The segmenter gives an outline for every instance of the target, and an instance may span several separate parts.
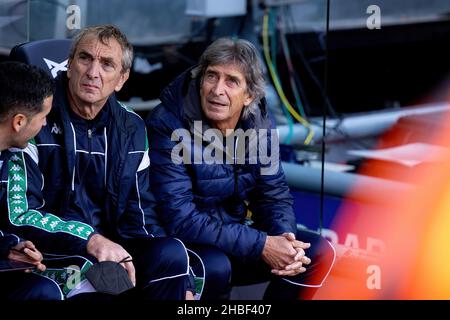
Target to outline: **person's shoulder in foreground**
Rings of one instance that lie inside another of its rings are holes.
[[[39,181],[29,181],[30,176],[22,175],[24,167],[22,160],[25,158],[23,148],[27,147],[29,142],[46,123],[46,116],[50,111],[54,89],[53,80],[43,70],[18,62],[7,61],[0,64],[0,167],[1,177],[0,196],[1,206],[0,227],[22,233],[21,223],[23,214],[33,215],[24,204],[33,206],[33,202],[22,189]],[[2,285],[0,291],[0,298],[10,300],[61,300],[62,296],[60,289],[54,282],[47,278],[24,272],[0,272],[0,281]],[[26,270],[28,272],[35,268],[42,273],[47,268],[42,262],[42,254],[31,241],[27,241],[15,234],[0,231],[0,259],[22,262],[26,264],[11,263],[11,270],[28,266]],[[27,153],[26,157],[30,160]]]

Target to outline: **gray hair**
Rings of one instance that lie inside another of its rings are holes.
[[[81,40],[87,36],[92,35],[96,36],[103,44],[107,45],[109,39],[113,38],[118,42],[121,47],[122,51],[122,73],[123,73],[130,69],[132,65],[133,55],[133,47],[129,42],[124,34],[116,27],[112,25],[106,24],[107,25],[102,25],[84,28],[74,37],[70,50],[69,55],[70,61],[74,58],[77,48]]]
[[[248,106],[244,108],[242,118],[247,118],[250,114],[254,114],[258,108],[259,101],[265,96],[265,83],[261,66],[258,56],[258,51],[252,43],[243,39],[219,38],[210,45],[204,52],[200,58],[199,63],[196,67],[192,69],[191,74],[193,78],[201,77],[201,81],[203,81],[203,77],[208,66],[233,64],[239,67],[245,78],[247,86],[247,91],[253,99],[252,103]]]

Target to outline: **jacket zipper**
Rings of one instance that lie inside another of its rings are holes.
[[[238,177],[237,158],[237,147],[238,137],[236,137],[234,145],[234,163],[233,167],[234,179],[234,193],[237,197],[238,193]]]
[[[91,140],[92,136],[92,129],[88,129],[88,151],[90,155],[91,153],[91,144],[92,138]]]

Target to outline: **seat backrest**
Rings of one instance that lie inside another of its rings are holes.
[[[67,71],[67,66],[69,51],[72,41],[71,39],[49,39],[47,40],[41,40],[24,43],[16,46],[11,50],[10,59],[13,60],[18,61],[37,66],[45,70],[55,78],[59,71]]]

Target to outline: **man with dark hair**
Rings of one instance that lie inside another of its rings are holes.
[[[152,163],[150,167],[152,189],[158,204],[157,209],[170,235],[178,237],[203,259],[206,277],[203,298],[216,299],[228,297],[231,285],[244,285],[271,280],[265,295],[266,299],[287,299],[310,298],[318,287],[322,285],[334,261],[335,254],[331,244],[315,233],[297,230],[293,208],[293,201],[280,164],[276,131],[273,127],[267,112],[264,97],[264,80],[256,49],[249,41],[221,38],[212,43],[203,54],[197,66],[181,75],[162,92],[160,105],[153,112],[147,121],[148,134],[150,141],[150,155]]]
[[[0,92],[1,96],[0,107],[0,121],[2,125],[0,129],[1,138],[0,143],[0,151],[12,147],[24,148],[28,145],[28,141],[36,135],[46,123],[46,116],[50,112],[54,88],[54,84],[47,74],[37,68],[14,62],[3,62],[1,69],[1,81]]]
[[[167,299],[172,300],[185,299],[188,284],[189,260],[183,242],[166,236],[153,209],[154,200],[149,188],[149,159],[145,123],[139,116],[116,99],[114,92],[120,90],[129,77],[133,56],[133,48],[121,31],[112,25],[102,25],[81,30],[74,39],[70,51],[67,72],[60,73],[56,80],[56,91],[53,103],[53,108],[48,117],[48,125],[35,137],[39,159],[39,165],[46,182],[43,188],[45,203],[43,208],[52,212],[57,212],[60,218],[80,220],[90,228],[79,254],[89,254],[99,261],[113,261],[121,264],[126,270],[131,281],[136,284],[138,294],[147,299]]]
[[[11,158],[21,154],[20,150],[12,148],[23,148],[27,146],[29,140],[34,137],[46,122],[46,117],[51,108],[54,87],[52,79],[43,71],[35,67],[16,62],[2,62],[0,66],[0,171],[1,175],[0,194],[2,212],[6,201],[10,180],[15,177],[8,168],[12,163]],[[31,273],[9,272],[0,274],[0,298],[15,300],[35,299],[40,300],[54,300],[61,299],[61,293],[55,282],[48,278]],[[9,234],[0,230],[0,259],[7,259],[34,264],[39,271],[45,271],[45,266],[42,262],[43,257],[31,241],[26,241],[14,234]],[[9,226],[4,221],[6,217],[2,215],[0,219],[0,226]]]

